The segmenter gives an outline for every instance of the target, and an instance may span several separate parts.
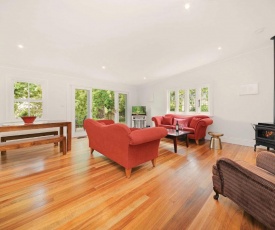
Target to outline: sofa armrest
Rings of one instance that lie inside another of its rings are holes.
[[[137,145],[152,141],[159,140],[167,135],[167,131],[165,128],[161,127],[151,127],[153,128],[148,128],[132,131],[130,134],[130,145]]]
[[[108,125],[116,123],[112,120],[108,119],[101,119],[99,120],[95,120],[98,122],[102,124]]]
[[[217,162],[217,167],[222,184],[222,189],[223,193],[224,193],[224,188],[227,185],[223,182],[226,181],[228,186],[229,181],[232,181],[231,186],[236,187],[242,187],[243,185],[248,183],[248,181],[252,181],[262,187],[271,191],[275,192],[275,177],[273,174],[269,173],[261,168],[243,161],[234,161],[230,159],[226,158],[220,158]],[[245,180],[242,178],[246,178]],[[228,194],[224,194],[226,196]]]
[[[213,120],[210,118],[204,118],[200,120],[198,121],[200,122],[198,122],[196,127],[194,131],[194,136],[196,140],[203,138],[207,135],[206,134],[207,127],[213,123]]]
[[[217,168],[217,165],[213,165],[212,170],[212,174],[213,188],[216,193],[218,193],[222,194],[222,186],[221,182],[222,183],[219,172]]]
[[[275,154],[267,151],[261,151],[257,156],[256,161],[256,165],[261,168],[268,171],[269,172],[273,174],[275,174]]]
[[[207,126],[212,124],[213,122],[214,121],[210,118],[203,118],[205,119],[201,119],[199,122],[200,125],[203,126]]]
[[[154,116],[153,118],[152,116],[152,120],[155,124],[155,127],[159,127],[157,126],[161,125],[163,117],[162,119],[162,116]]]

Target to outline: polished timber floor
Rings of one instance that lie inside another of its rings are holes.
[[[247,161],[254,164],[256,155],[252,147],[247,147],[223,143],[223,150],[209,150],[209,140],[198,146],[192,141],[187,149],[184,142],[179,142],[178,153],[174,153],[172,141],[164,138],[161,142],[157,162],[157,166],[153,168],[151,162],[145,163],[133,169],[131,179],[125,178],[123,168],[96,152],[92,158],[90,154],[87,138],[73,139],[72,151],[63,156],[52,144],[42,146],[10,151],[6,155],[1,157],[0,170],[0,229],[10,230],[17,229],[78,229],[139,229],[143,230],[152,229],[224,229],[266,229],[260,223],[227,198],[221,196],[218,202],[213,199],[211,175],[212,166],[218,158],[223,157]],[[257,152],[261,151],[258,147]]]

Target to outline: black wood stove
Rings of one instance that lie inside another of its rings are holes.
[[[271,148],[275,149],[275,124],[269,123],[258,123],[258,125],[255,125],[255,138],[256,142],[254,146],[254,151],[256,151],[256,146],[260,145],[268,147],[267,148],[268,151]]]

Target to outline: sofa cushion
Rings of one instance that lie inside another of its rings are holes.
[[[179,126],[186,127],[188,126],[188,120],[186,119],[174,118],[173,126],[174,124],[175,126],[178,121]]]
[[[169,116],[163,116],[162,123],[162,124],[167,125],[172,125],[172,123],[173,117]]]
[[[159,126],[159,127],[163,127],[167,129],[175,129],[175,126],[173,125],[166,125],[162,124],[160,125]]]
[[[202,118],[200,118],[194,117],[191,121],[189,128],[190,127],[196,129],[196,127],[198,123]]]

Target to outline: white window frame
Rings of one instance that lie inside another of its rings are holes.
[[[42,105],[42,112],[43,110],[42,116],[41,118],[37,118],[38,120],[41,119],[46,119],[47,117],[47,112],[48,110],[46,97],[48,90],[47,83],[45,80],[41,80],[32,78],[24,77],[12,77],[7,79],[7,86],[6,88],[8,97],[6,101],[6,108],[7,108],[5,116],[6,116],[6,121],[22,121],[20,120],[14,116],[14,105],[15,101],[14,96],[14,84],[17,82],[23,82],[36,84],[41,85],[42,91],[42,101],[41,99]]]
[[[203,84],[199,85],[195,85],[197,86],[191,85],[188,87],[183,87],[176,89],[171,89],[167,90],[167,113],[171,113],[184,114],[188,115],[189,113],[190,115],[197,114],[208,115],[212,115],[212,97],[211,88],[210,84]],[[208,89],[208,112],[201,112],[201,89],[207,87]],[[191,89],[196,89],[196,94],[195,105],[196,111],[192,112],[189,111],[189,90]],[[179,109],[179,92],[180,90],[184,90],[185,92],[184,105],[185,105],[184,112],[180,112]],[[170,111],[170,92],[173,92],[171,91],[175,91],[176,101],[176,106],[175,111]]]
[[[170,113],[174,113],[178,111],[178,90],[172,89],[171,90],[167,90],[167,112]],[[175,111],[170,111],[170,93],[172,92],[175,91],[175,100],[176,102]]]

